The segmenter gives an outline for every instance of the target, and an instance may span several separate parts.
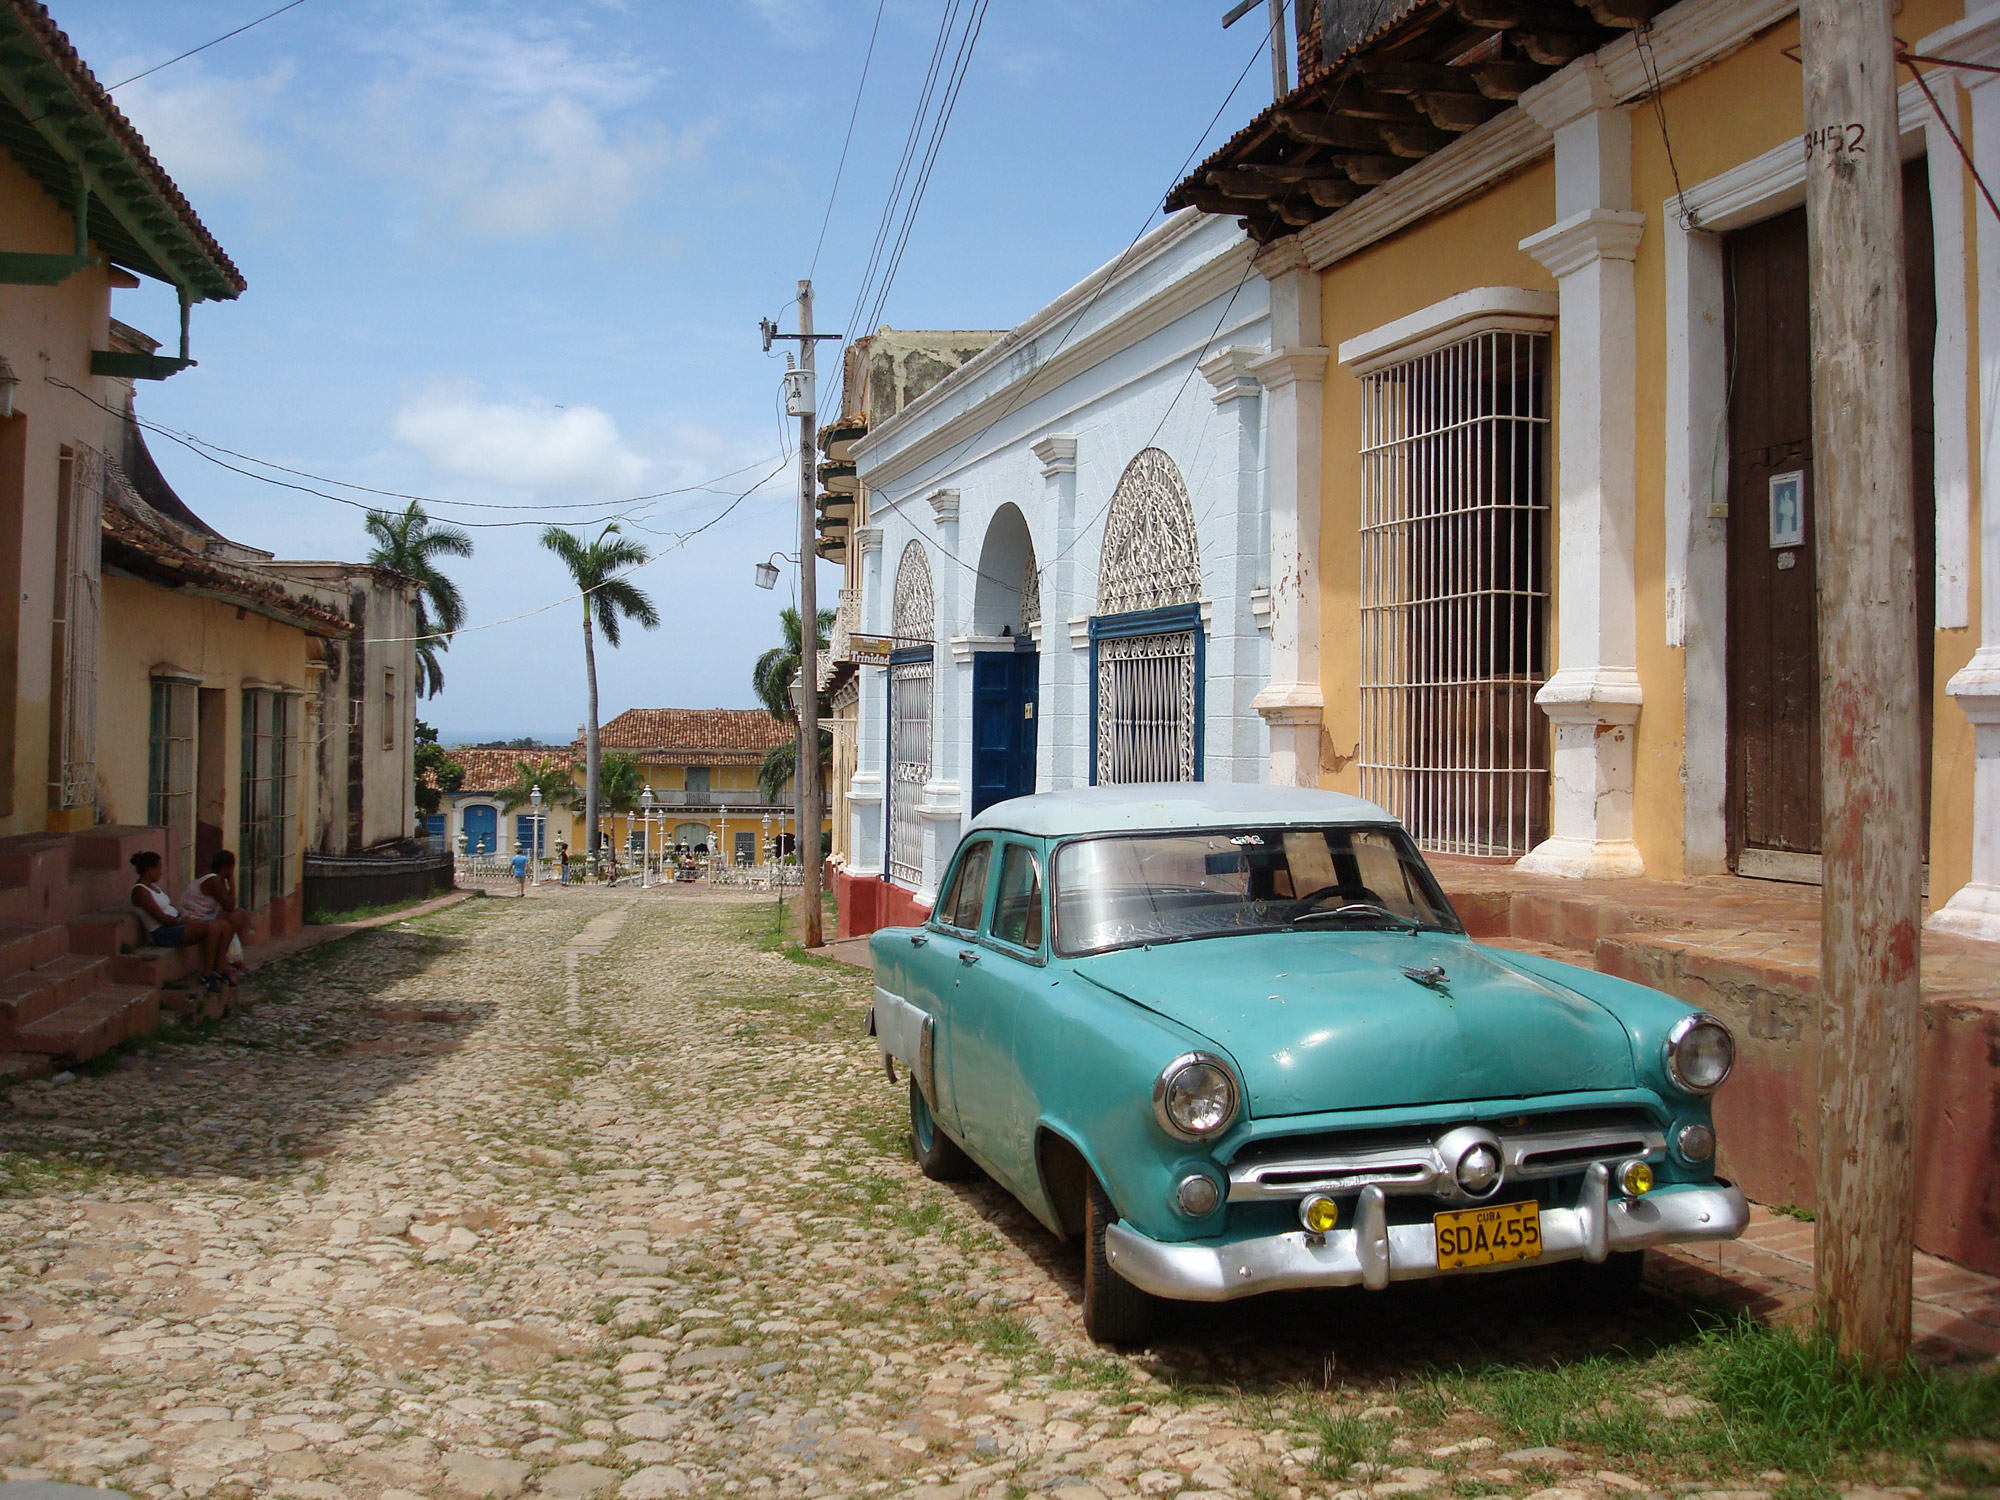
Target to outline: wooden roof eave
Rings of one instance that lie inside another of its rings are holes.
[[[1524,90],[1666,8],[1672,0],[1427,0],[1412,6],[1315,73],[1244,127],[1167,196],[1165,207],[1239,216],[1252,237],[1266,242],[1325,218],[1508,109]]]

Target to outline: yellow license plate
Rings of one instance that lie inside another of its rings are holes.
[[[1542,1253],[1538,1204],[1532,1200],[1435,1214],[1434,1219],[1439,1270],[1454,1270],[1535,1259]]]

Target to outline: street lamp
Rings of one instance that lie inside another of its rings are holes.
[[[532,884],[539,885],[539,869],[542,845],[542,832],[541,807],[544,799],[542,791],[538,785],[531,789],[530,798],[533,835],[533,857],[531,863]]]
[[[779,574],[779,570],[775,563],[780,560],[795,564],[798,560],[796,556],[779,552],[773,552],[768,559],[755,565],[754,572],[755,583],[758,588],[769,591],[775,587]]]
[[[649,783],[644,787],[641,797],[642,867],[642,890],[650,885],[651,854],[651,826],[654,813],[655,794]]]

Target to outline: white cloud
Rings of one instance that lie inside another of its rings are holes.
[[[521,399],[486,400],[473,382],[439,380],[407,394],[391,420],[392,436],[430,461],[441,473],[462,479],[548,494],[611,495],[636,489],[648,469],[648,462],[624,442],[612,417],[593,406],[554,407]]]
[[[116,102],[136,126],[170,176],[191,193],[215,190],[253,190],[268,186],[282,160],[277,143],[275,106],[291,80],[292,68],[284,63],[259,78],[237,79],[181,73],[140,79],[120,90]]]

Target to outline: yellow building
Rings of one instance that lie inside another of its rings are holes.
[[[1327,1],[1302,7],[1301,87],[1250,123],[1176,191],[1171,203],[1240,216],[1259,239],[1288,377],[1270,392],[1273,675],[1258,702],[1273,726],[1273,778],[1359,791],[1393,808],[1437,852],[1506,857],[1548,875],[1668,877],[1726,872],[1816,882],[1819,850],[1817,682],[1801,92],[1794,7],[1776,0],[1631,0],[1580,7],[1551,0],[1473,13],[1439,0],[1367,8]],[[1979,286],[2000,286],[2000,239],[1951,138],[2000,160],[2000,91],[1986,74],[1929,68],[1939,114],[1912,80],[1900,92],[1917,439],[1923,677],[1931,720],[1930,884],[1938,926],[2000,938],[2000,588],[1980,590],[2000,569],[2000,524],[1982,514],[1979,476],[2000,454],[1976,418],[1996,402],[2000,314],[1967,320]],[[1897,24],[1916,52],[1980,62],[2000,46],[2000,10],[1909,0]],[[1358,12],[1387,23],[1354,36]]]

